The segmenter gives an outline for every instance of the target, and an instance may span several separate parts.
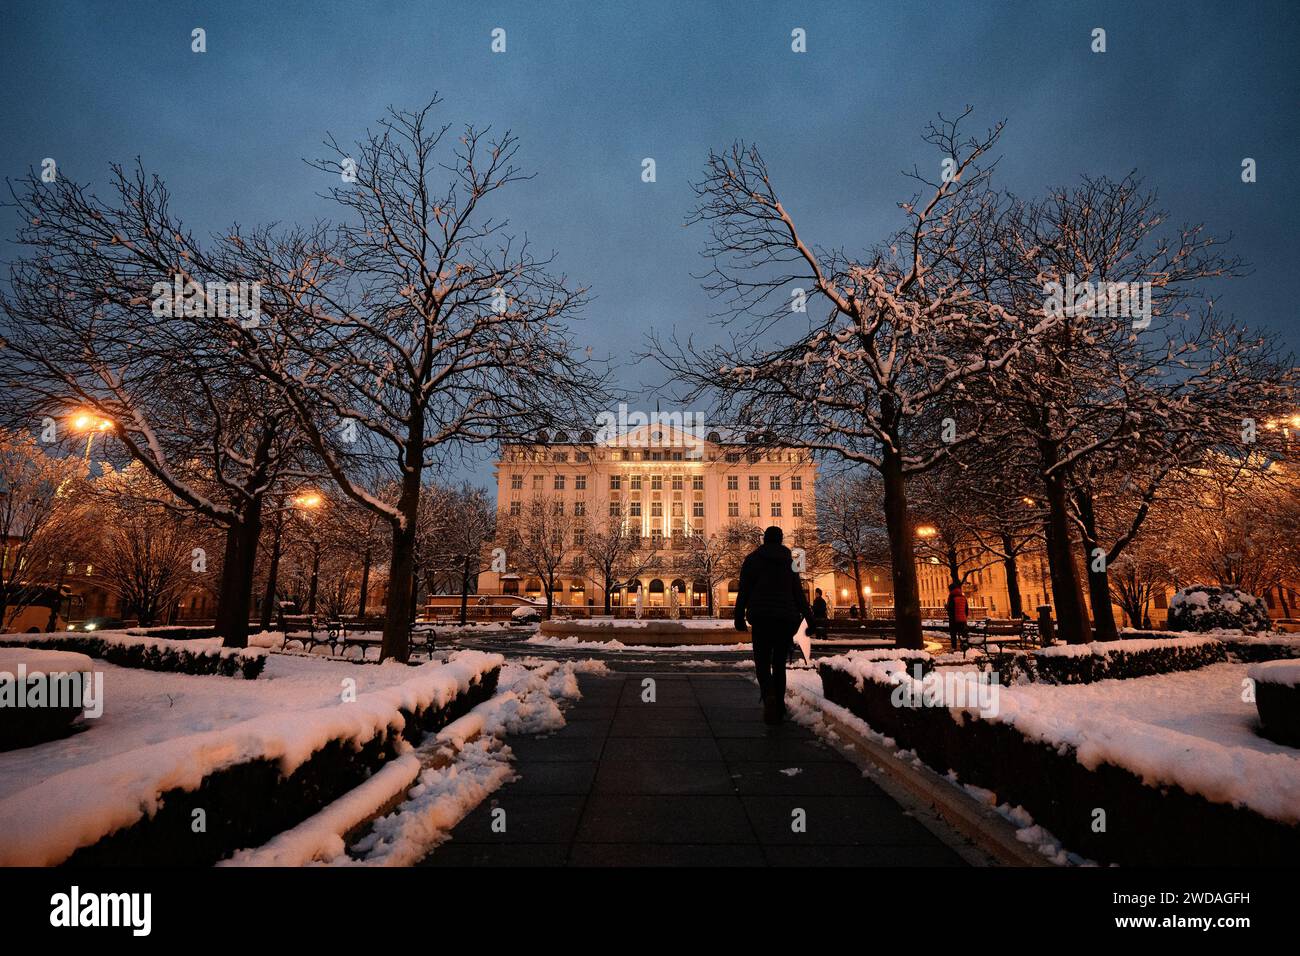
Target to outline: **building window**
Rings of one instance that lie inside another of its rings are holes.
[[[804,514],[803,503],[802,501],[794,501],[792,504],[792,515],[795,517],[802,518]]]
[[[553,480],[553,490],[562,491],[565,489],[566,483],[566,476],[562,474],[555,474]]]
[[[651,490],[662,490],[663,484],[662,475],[656,474],[651,476]]]
[[[580,500],[575,502],[574,509],[574,516],[579,517],[585,516],[585,502]]]
[[[651,517],[663,517],[663,507],[662,502],[655,501],[651,503]]]
[[[671,489],[678,491],[683,490],[684,486],[684,476],[675,474],[671,476]]]
[[[802,490],[802,475],[791,475],[791,489],[797,491]]]
[[[521,502],[517,500],[512,500],[509,505],[509,514],[512,516],[519,516],[521,513]]]
[[[737,501],[729,501],[727,505],[727,513],[729,518],[734,518],[739,516],[739,505]]]
[[[782,517],[782,503],[778,500],[773,500],[771,503],[771,517]]]
[[[683,517],[683,504],[680,502],[673,502],[672,507],[672,517]]]
[[[609,517],[614,518],[618,518],[620,515],[620,507],[618,502],[611,502],[609,505]]]
[[[758,475],[750,475],[748,478],[748,489],[751,491],[758,491],[760,487],[760,480]]]
[[[704,516],[704,501],[697,501],[693,503],[693,509],[692,516],[696,518],[700,518]]]
[[[700,491],[704,489],[704,480],[703,475],[692,475],[692,490]]]
[[[523,474],[513,474],[511,477],[511,490],[522,490],[523,486]]]
[[[611,475],[609,480],[610,482],[609,486],[611,490],[621,490],[621,475]]]
[[[781,479],[779,475],[771,475],[769,481],[769,491],[781,491]]]
[[[639,518],[642,514],[642,509],[641,502],[637,501],[632,501],[629,505],[629,516]]]
[[[590,461],[590,453],[582,451],[575,453],[575,461],[585,463]]]
[[[534,490],[541,490],[542,488],[543,476],[539,474],[533,476],[532,486]]]
[[[586,475],[575,475],[575,484],[574,486],[576,490],[586,490],[587,484],[587,479]]]
[[[630,477],[630,484],[631,490],[638,491],[642,489],[642,475],[634,475]]]
[[[740,457],[739,453],[730,452],[725,454],[725,461],[728,463],[737,463],[740,461]]]
[[[727,478],[727,484],[726,486],[728,490],[738,490],[738,476],[734,475],[729,475]]]
[[[575,546],[579,547],[583,546],[585,539],[585,530],[581,527],[576,527],[573,533],[573,542]],[[575,569],[580,569],[580,558],[575,559]]]
[[[760,503],[754,500],[750,505],[749,513],[750,517],[757,518],[761,517]]]

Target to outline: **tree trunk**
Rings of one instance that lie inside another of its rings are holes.
[[[368,596],[368,591],[372,560],[372,547],[367,543],[363,557],[363,564],[358,607],[358,618],[364,617],[366,613]]]
[[[228,527],[216,613],[216,629],[223,638],[223,646],[246,648],[253,591],[256,551],[261,531],[261,499],[257,498],[246,507],[241,523]]]
[[[1101,641],[1111,641],[1120,639],[1111,602],[1108,568],[1103,560],[1101,571],[1096,570],[1096,550],[1103,550],[1098,540],[1095,515],[1091,495],[1084,490],[1075,495],[1083,528],[1082,541],[1093,621],[1095,625],[1095,639]]]
[[[1023,602],[1018,580],[1018,562],[1013,539],[1010,534],[1002,533],[1002,540],[1004,556],[1003,562],[1007,585],[1009,608],[1009,617],[1013,619],[1023,617]]]
[[[915,553],[910,516],[908,510],[902,460],[896,451],[887,450],[882,463],[882,475],[884,491],[884,509],[891,554],[891,569],[894,592],[896,642],[899,647],[920,649],[924,646]]]
[[[947,553],[948,568],[950,573],[950,590],[952,585],[960,585],[961,583],[959,555],[955,546],[949,546]]]
[[[461,594],[460,613],[460,623],[463,628],[467,623],[467,608],[469,589],[470,569],[468,559],[462,568]]]
[[[409,659],[409,615],[412,608],[410,581],[414,572],[415,518],[413,510],[408,515],[406,528],[394,528],[392,538],[392,552],[390,560],[388,595],[381,649],[381,660],[392,658],[404,663]]]
[[[260,620],[262,630],[269,630],[274,610],[278,580],[278,571],[281,558],[283,519],[276,522],[272,544],[272,550],[269,561],[268,574]]]
[[[861,610],[860,619],[866,619],[866,602],[861,577],[861,563],[860,556],[854,552],[852,559],[853,574],[855,585],[855,596],[851,604],[857,604]]]
[[[1067,508],[1067,494],[1065,480],[1059,470],[1048,471],[1056,461],[1056,445],[1049,443],[1041,443],[1042,473],[1048,510],[1046,522],[1047,551],[1057,623],[1057,631],[1067,643],[1075,644],[1088,643],[1092,639],[1091,628],[1084,602],[1082,590],[1070,544],[1071,537]]]
[[[319,545],[314,545],[313,554],[313,563],[309,589],[307,613],[311,615],[315,614],[317,601],[319,574],[319,568],[320,554]]]

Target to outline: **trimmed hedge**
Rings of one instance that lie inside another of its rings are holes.
[[[1227,649],[1222,642],[1210,641],[1189,646],[1184,639],[1175,639],[1157,646],[1125,647],[1125,640],[1091,644],[1092,653],[1075,655],[1033,651],[1009,655],[1001,663],[1004,684],[1019,680],[1053,684],[1084,684],[1106,679],[1121,679],[1142,677],[1195,669],[1228,660]]]
[[[191,640],[211,638],[218,636],[214,626],[178,626],[163,626],[140,628],[127,628],[127,635],[169,640]]]
[[[175,789],[162,794],[158,812],[74,852],[61,866],[132,865],[191,866],[212,865],[241,849],[260,846],[281,832],[299,824],[368,779],[398,754],[398,742],[403,739],[415,745],[493,696],[499,676],[499,666],[480,675],[468,690],[443,707],[429,707],[417,712],[400,711],[405,723],[401,729],[391,726],[358,748],[348,741],[332,740],[286,777],[281,772],[277,761],[262,758],[238,764],[209,775],[195,791]],[[205,811],[206,831],[192,832],[195,810]]]
[[[213,674],[254,680],[261,674],[267,660],[265,652],[223,648],[193,649],[144,643],[155,638],[136,638],[128,642],[119,642],[99,636],[76,634],[53,634],[31,639],[7,638],[4,643],[10,645],[78,652],[123,667],[198,675]]]
[[[826,699],[849,710],[878,732],[893,738],[900,747],[914,750],[924,762],[941,774],[953,770],[963,782],[993,790],[1001,801],[1022,807],[1073,851],[1102,862],[1126,865],[1293,865],[1300,853],[1300,827],[1288,826],[1246,809],[1213,802],[1175,786],[1151,787],[1127,769],[1104,763],[1091,771],[1079,763],[1071,746],[1055,746],[1029,739],[1010,725],[976,718],[968,712],[930,707],[896,707],[891,703],[892,686],[870,680],[861,681],[849,672],[822,663],[819,669]],[[1094,808],[1106,809],[1106,833],[1093,832]]]

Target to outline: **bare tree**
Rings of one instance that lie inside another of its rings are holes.
[[[611,613],[612,592],[627,585],[646,571],[657,566],[660,554],[652,545],[648,547],[640,534],[639,521],[629,521],[627,503],[610,503],[598,499],[595,503],[596,513],[587,516],[583,524],[582,553],[589,563],[595,581],[602,589],[605,614]]]
[[[201,529],[169,491],[137,461],[118,471],[110,471],[95,482],[95,492],[103,519],[102,536],[95,566],[95,579],[120,599],[126,613],[135,615],[141,627],[167,621],[179,598],[202,572]]]
[[[406,659],[413,597],[403,585],[415,572],[417,520],[425,468],[454,447],[524,435],[543,425],[592,420],[605,378],[577,355],[562,326],[582,308],[587,294],[549,271],[550,260],[534,258],[526,241],[515,240],[489,208],[499,191],[525,178],[513,163],[519,144],[508,132],[495,138],[471,126],[458,135],[430,121],[436,99],[418,112],[392,112],[352,150],[329,140],[330,157],[311,164],[339,179],[330,194],[351,218],[337,229],[277,235],[265,231],[231,240],[239,259],[294,316],[282,336],[270,341],[264,329],[227,324],[248,357],[283,390],[319,457],[342,491],[391,526],[390,584],[382,656]],[[381,494],[372,478],[376,463],[393,479],[391,494]]]
[[[882,491],[880,482],[859,474],[846,473],[827,477],[818,482],[816,508],[818,536],[831,550],[838,567],[853,576],[855,587],[855,603],[861,603],[864,597],[863,570],[870,565],[887,563],[889,559],[888,537],[883,525]]]
[[[489,570],[492,562],[490,546],[496,534],[496,506],[486,491],[466,483],[447,491],[447,503],[433,548],[433,565],[446,575],[460,597],[460,624],[467,624],[469,594],[477,587],[479,575]]]
[[[885,522],[890,542],[897,639],[901,646],[923,646],[912,521],[907,504],[906,479],[933,466],[978,432],[978,423],[970,420],[945,443],[934,426],[940,412],[952,418],[965,382],[1005,367],[1018,352],[1001,309],[982,292],[982,278],[997,263],[988,254],[1000,212],[998,199],[987,187],[990,168],[980,164],[1000,135],[1001,125],[979,138],[963,139],[957,129],[963,116],[928,128],[925,139],[940,150],[943,173],[933,181],[914,171],[928,196],[900,204],[908,223],[886,246],[858,260],[838,251],[815,249],[780,199],[758,149],[740,144],[710,157],[694,220],[711,227],[709,290],[725,300],[730,320],[748,320],[729,345],[696,351],[689,346],[663,363],[693,386],[692,395],[716,395],[716,418],[741,424],[761,422],[775,444],[810,447],[838,459],[866,464],[882,474]],[[807,331],[783,347],[766,344],[779,318],[806,301],[810,316]]]
[[[63,582],[64,570],[86,520],[84,501],[84,465],[79,459],[56,457],[47,453],[31,436],[18,432],[0,431],[0,629],[11,624],[22,611],[48,597],[52,587],[56,595]]]
[[[684,566],[694,580],[705,583],[708,590],[708,608],[711,616],[715,613],[714,594],[718,586],[738,576],[741,564],[748,553],[761,541],[762,531],[758,526],[744,519],[733,519],[712,535],[695,534],[685,539]]]
[[[217,607],[217,627],[229,647],[246,644],[254,562],[264,497],[282,476],[298,467],[299,434],[289,410],[276,393],[236,361],[228,337],[214,330],[209,312],[227,312],[232,323],[261,324],[263,315],[250,294],[246,303],[231,295],[233,282],[243,279],[206,251],[171,212],[166,186],[140,169],[131,174],[112,166],[113,200],[105,203],[65,176],[46,184],[32,173],[10,191],[21,223],[16,240],[29,254],[11,265],[9,289],[0,293],[4,347],[0,352],[0,382],[15,401],[4,410],[11,424],[45,418],[49,424],[87,413],[108,423],[103,454],[120,464],[124,454],[139,463],[186,507],[226,530]]]
[[[498,516],[498,539],[504,542],[507,553],[507,565],[538,577],[546,594],[546,618],[551,618],[553,611],[553,597],[565,568],[572,568],[575,555],[574,532],[580,525],[578,519],[564,509],[562,499],[536,496],[523,504],[518,515],[502,514]]]

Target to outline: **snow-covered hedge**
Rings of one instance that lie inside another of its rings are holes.
[[[1241,795],[1261,786],[1258,778],[1243,777],[1237,756],[1216,746],[1195,751],[1186,735],[1121,718],[1104,721],[1100,734],[1082,735],[1069,712],[1019,712],[1013,688],[1000,695],[999,706],[986,717],[970,705],[911,706],[900,701],[923,699],[923,695],[900,693],[913,678],[897,667],[868,661],[847,667],[845,657],[818,661],[824,699],[849,711],[898,748],[909,750],[939,774],[951,773],[964,783],[994,791],[1000,800],[1023,809],[1073,851],[1100,862],[1124,865],[1293,865],[1300,852],[1300,825],[1295,816],[1294,780],[1290,763],[1273,754],[1261,754],[1247,766],[1286,785],[1267,788],[1259,809],[1244,804]],[[1093,828],[1095,807],[1106,808],[1107,828],[1101,833]],[[1219,787],[1206,789],[1200,781],[1208,775]]]
[[[1105,679],[1126,679],[1200,668],[1227,659],[1227,649],[1221,641],[1211,637],[1171,637],[1166,638],[1134,639],[1073,645],[1060,645],[1010,656],[1002,663],[1003,683],[1019,680],[1057,684],[1083,684]]]
[[[1260,598],[1234,587],[1205,585],[1196,585],[1177,592],[1170,602],[1166,627],[1170,630],[1204,632],[1220,629],[1235,629],[1248,632],[1270,631],[1271,625],[1265,602]]]
[[[208,865],[241,849],[260,846],[275,835],[299,823],[363,782],[410,748],[491,697],[504,659],[499,655],[464,650],[445,663],[413,667],[409,680],[319,709],[270,713],[214,730],[166,740],[58,774],[0,800],[0,866],[97,865]],[[200,833],[192,826],[200,810],[208,824]]]
[[[225,648],[214,642],[178,641],[106,631],[97,634],[65,633],[58,632],[39,635],[9,635],[0,637],[0,645],[20,646],[77,652],[122,667],[200,675],[213,674],[254,680],[261,674],[266,662],[266,650],[258,648]]]
[[[1290,660],[1277,660],[1253,665],[1248,669],[1248,675],[1255,684],[1256,705],[1262,727],[1261,732],[1270,739],[1295,747],[1300,747],[1300,661]]]

